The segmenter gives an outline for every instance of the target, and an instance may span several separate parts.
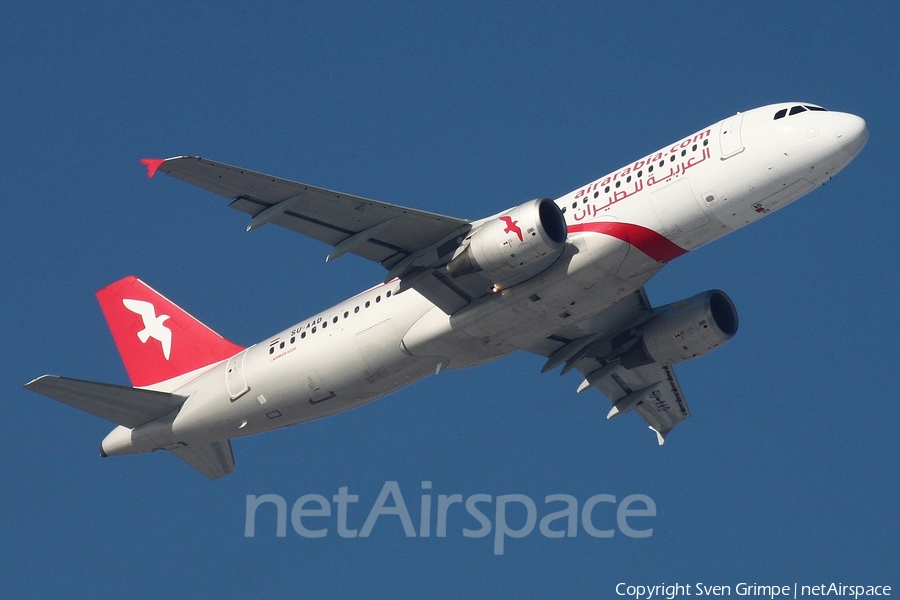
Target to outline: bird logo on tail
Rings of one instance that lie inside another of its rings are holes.
[[[170,329],[162,323],[171,317],[167,315],[157,316],[155,308],[153,304],[146,301],[124,298],[122,301],[125,307],[130,311],[142,317],[144,329],[138,332],[137,335],[141,342],[145,343],[151,338],[158,340],[161,344],[164,357],[168,361],[170,356],[172,333]]]

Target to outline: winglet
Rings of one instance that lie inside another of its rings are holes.
[[[139,161],[143,164],[147,166],[147,177],[152,178],[161,165],[165,162],[165,159],[158,159],[144,158]]]

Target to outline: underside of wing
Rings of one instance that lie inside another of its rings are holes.
[[[562,365],[562,374],[576,368],[585,378],[578,389],[579,393],[593,387],[603,393],[613,404],[607,419],[632,411],[644,419],[657,435],[658,443],[662,444],[670,431],[691,414],[671,365],[654,363],[635,365],[628,362],[629,351],[640,341],[638,333],[641,326],[648,322],[655,314],[642,287],[592,318],[546,339],[527,350],[549,357],[543,371],[548,371]]]
[[[650,428],[656,432],[659,445],[663,444],[667,435],[673,428],[691,415],[672,367],[668,365],[654,364],[628,369],[615,362],[601,365],[594,361],[584,360],[577,369],[586,377],[579,392],[593,386],[598,389],[614,404],[606,418],[610,419],[627,412],[634,411],[649,424]]]
[[[345,253],[352,253],[379,263],[389,270],[405,258],[436,243],[469,223],[465,220],[367,199],[288,180],[196,157],[168,158],[159,165],[159,171],[232,200],[230,206],[253,217],[248,230],[270,222],[336,247],[328,259],[333,259]]]
[[[437,269],[448,262],[471,228],[470,221],[358,197],[280,178],[196,157],[183,156],[167,159],[144,159],[150,176],[159,171],[232,200],[230,206],[253,217],[247,231],[272,223],[333,246],[326,262],[349,253],[377,262],[389,271],[385,281],[397,278],[401,280],[401,289],[414,288],[449,315],[490,290],[490,282],[475,274],[454,280]]]

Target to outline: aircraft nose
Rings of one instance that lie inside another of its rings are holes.
[[[855,115],[847,113],[832,113],[833,125],[836,137],[843,150],[853,158],[862,150],[868,139],[869,132],[867,124],[865,120]]]

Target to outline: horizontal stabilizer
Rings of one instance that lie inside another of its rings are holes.
[[[131,429],[162,417],[183,404],[187,397],[174,394],[90,381],[61,377],[53,375],[45,375],[25,384],[25,388],[112,422]]]
[[[230,439],[225,441],[202,444],[192,444],[178,447],[170,450],[176,456],[211,480],[214,480],[228,474],[234,470],[235,464]]]

